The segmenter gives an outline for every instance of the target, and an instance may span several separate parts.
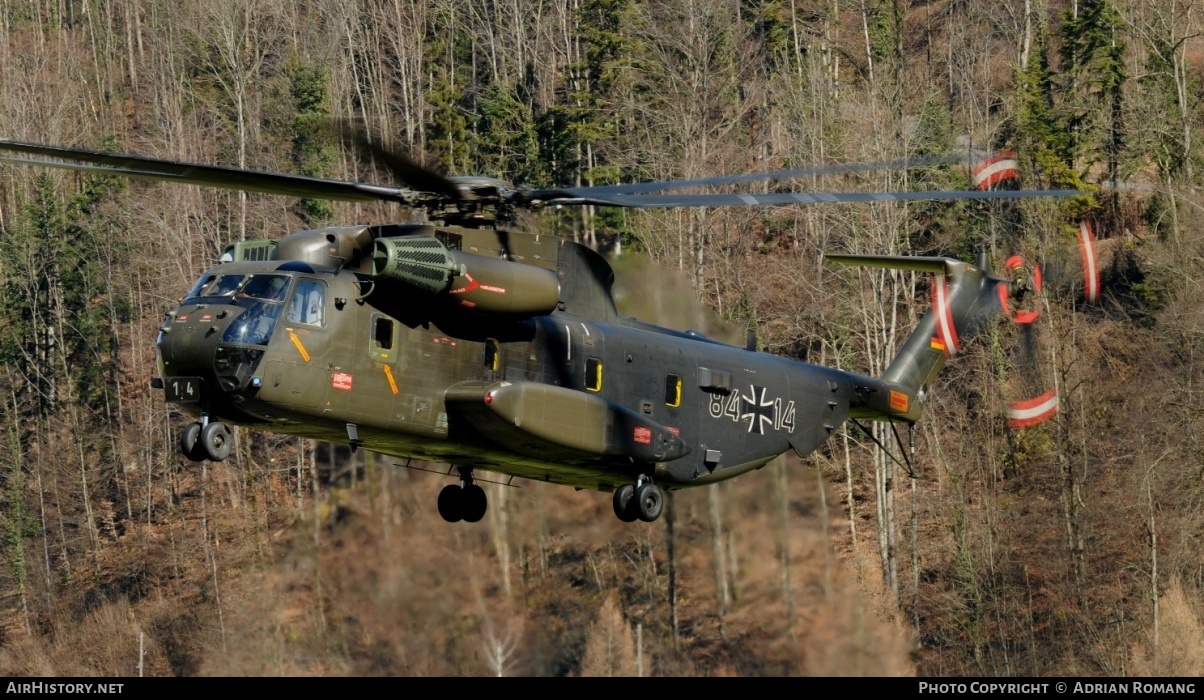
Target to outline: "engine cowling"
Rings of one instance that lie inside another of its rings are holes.
[[[386,280],[434,298],[440,302],[465,311],[522,316],[546,315],[556,309],[560,295],[559,281],[553,271],[538,267],[449,249],[434,236],[410,235],[376,239],[372,257],[372,276],[379,281]]]

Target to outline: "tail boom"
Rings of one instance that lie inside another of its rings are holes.
[[[825,259],[842,265],[907,270],[934,274],[932,289],[933,303],[880,378],[882,387],[851,415],[874,420],[896,420],[914,422],[920,418],[929,385],[943,367],[946,360],[960,349],[960,345],[977,331],[982,313],[995,302],[991,292],[998,281],[976,266],[949,257],[940,257],[825,254]]]

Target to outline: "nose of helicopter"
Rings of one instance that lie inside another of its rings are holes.
[[[261,346],[238,343],[243,340],[259,341],[265,344],[271,333],[275,318],[253,318],[255,309],[231,305],[213,305],[204,303],[182,304],[167,315],[159,331],[157,343],[162,364],[161,373],[165,383],[174,378],[197,378],[201,394],[232,393],[248,387],[255,369],[266,349]]]

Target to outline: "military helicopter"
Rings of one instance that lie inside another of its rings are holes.
[[[757,469],[788,450],[807,456],[850,418],[912,425],[921,416],[930,383],[956,347],[993,317],[1023,302],[1035,289],[1030,277],[991,275],[984,256],[975,266],[952,258],[827,254],[830,263],[914,270],[935,275],[932,306],[880,378],[796,361],[619,316],[612,295],[613,271],[601,254],[567,239],[509,228],[517,211],[548,206],[673,207],[750,206],[902,200],[989,199],[1083,194],[1065,190],[731,194],[665,194],[671,190],[788,179],[805,175],[959,162],[953,157],[623,185],[534,189],[489,178],[446,176],[357,136],[353,141],[387,166],[401,186],[332,180],[1,140],[0,150],[38,157],[0,157],[1,161],[300,197],[355,201],[388,201],[427,211],[428,223],[333,226],[233,244],[197,280],[157,330],[158,371],[151,384],[197,419],[180,432],[180,450],[190,460],[224,460],[232,449],[230,425],[338,443],[395,456],[448,464],[460,478],[440,491],[437,510],[446,521],[479,522],[488,508],[479,470],[612,493],[613,510],[621,521],[656,521],[664,507],[664,490],[711,484]]]

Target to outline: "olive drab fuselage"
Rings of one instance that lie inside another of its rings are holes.
[[[498,231],[419,226],[333,227],[290,235],[271,245],[234,245],[225,261],[206,271],[178,308],[167,314],[158,338],[161,377],[168,399],[193,412],[252,428],[362,447],[374,451],[608,492],[642,477],[671,489],[726,479],[762,465],[792,448],[802,456],[817,448],[851,415],[908,417],[914,398],[889,389],[881,380],[781,358],[620,317],[610,295],[613,273],[601,257],[576,243],[534,234],[505,233],[513,261],[502,259]]]
[[[790,449],[804,456],[821,445],[847,418],[914,423],[922,413],[930,382],[961,344],[1002,311],[1020,323],[1011,308],[1040,291],[1039,274],[1004,280],[990,275],[985,253],[976,266],[950,258],[847,253],[824,256],[834,264],[904,270],[934,275],[933,303],[879,379],[762,354],[618,316],[611,293],[613,273],[605,260],[585,247],[558,238],[505,230],[520,212],[556,207],[657,208],[797,205],[827,202],[990,199],[1085,195],[1077,190],[966,190],[910,192],[680,192],[686,189],[814,176],[829,167],[629,184],[537,188],[474,175],[456,176],[425,167],[402,151],[385,147],[351,124],[334,124],[355,155],[383,165],[396,184],[344,181],[0,139],[1,161],[284,196],[355,202],[392,202],[426,214],[436,225],[338,226],[232,245],[166,317],[158,335],[159,374],[151,383],[199,418],[178,432],[181,455],[192,461],[222,461],[232,452],[229,423],[450,464],[460,479],[439,491],[438,512],[447,522],[480,522],[487,510],[487,494],[473,479],[477,469],[611,492],[615,515],[623,522],[655,522],[665,505],[663,489],[711,483],[755,469]],[[1056,413],[1057,393],[1051,391],[1013,406],[1009,425],[1024,427]],[[836,171],[889,170],[966,161],[961,155],[834,167]]]

